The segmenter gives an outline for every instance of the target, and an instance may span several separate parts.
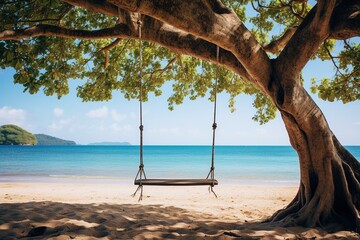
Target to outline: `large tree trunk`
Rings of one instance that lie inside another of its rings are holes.
[[[300,166],[300,186],[297,194],[291,203],[285,208],[275,213],[268,221],[280,222],[287,226],[296,225],[302,225],[308,227],[327,227],[332,231],[342,229],[360,231],[360,187],[359,183],[360,179],[360,164],[339,142],[330,129],[328,124],[322,112],[305,90],[301,84],[295,84],[300,81],[291,81],[281,78],[289,74],[279,72],[274,79],[271,89],[275,93],[271,96],[279,109],[289,136],[291,144],[298,153]],[[286,86],[281,86],[280,82],[286,83]]]

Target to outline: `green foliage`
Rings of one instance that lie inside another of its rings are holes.
[[[287,1],[271,0],[272,1],[259,0],[257,1],[246,1],[252,3],[247,5],[248,9],[251,9],[256,12],[249,17],[248,16],[249,21],[252,25],[251,31],[260,43],[266,43],[272,40],[278,39],[282,35],[283,35],[287,28],[299,25],[302,19],[305,15],[311,8],[310,4],[304,6],[294,1],[287,3]]]
[[[36,145],[37,141],[36,137],[32,134],[21,128],[15,125],[3,125],[1,126],[0,127],[0,145]]]
[[[224,0],[222,1],[225,5],[225,6],[229,7],[236,13],[240,20],[244,22],[247,20],[246,11],[246,5],[248,5],[250,1],[248,0]]]
[[[253,119],[261,124],[264,124],[273,119],[276,117],[276,113],[277,109],[268,97],[260,93],[256,93],[255,95],[255,99],[253,105],[257,110],[256,114],[254,115]]]
[[[100,51],[96,51],[89,53],[89,57],[85,61],[87,67],[80,77],[88,80],[83,85],[78,87],[78,96],[87,101],[111,100],[113,90],[117,90],[123,93],[126,99],[132,99],[139,98],[140,82],[139,42],[131,40],[123,40],[117,46],[109,51],[109,64],[105,70],[106,53]],[[142,57],[143,95],[143,100],[146,101],[148,97],[148,93],[153,92],[156,96],[161,94],[161,87],[165,81],[171,79],[171,71],[162,71],[162,62],[168,62],[174,57],[172,53],[163,48],[147,42],[143,42],[142,46],[143,52]],[[91,49],[102,49],[111,42],[97,41],[91,42],[86,40],[86,44],[94,45]]]
[[[42,91],[47,95],[55,95],[59,98],[69,92],[69,81],[78,81],[77,95],[85,101],[107,101],[111,99],[113,91],[120,91],[126,99],[139,99],[140,87],[139,41],[129,40],[122,40],[107,52],[103,50],[117,39],[89,40],[64,39],[59,37],[38,37],[19,41],[0,41],[0,67],[4,69],[9,67],[15,69],[14,83],[24,85],[24,90],[32,94]],[[210,101],[214,99],[214,85],[217,69],[215,65],[195,58],[179,54],[175,54],[164,48],[153,43],[142,41],[143,58],[142,65],[143,101],[147,100],[150,93],[158,96],[162,94],[161,88],[165,82],[171,81],[173,92],[168,101],[169,109],[173,109],[176,104],[180,104],[187,98],[194,100],[200,97],[209,97]],[[0,22],[0,30],[11,29],[22,29],[40,24],[50,24],[67,28],[93,30],[111,27],[116,24],[117,18],[96,13],[80,8],[71,6],[59,0],[26,0],[22,1],[8,1],[1,3]],[[294,1],[273,0],[269,1],[261,0],[257,1],[243,0],[223,0],[224,4],[235,12],[241,20],[251,27],[251,31],[261,44],[265,43],[278,38],[290,27],[298,25],[311,8],[309,4],[304,4]],[[320,98],[332,101],[338,99],[347,102],[359,99],[359,65],[359,45],[346,46],[341,53],[338,63],[339,70],[334,79],[323,79],[320,84],[314,83],[311,90],[318,93]],[[229,96],[229,107],[234,112],[236,104],[235,99],[240,94],[246,94],[254,96],[253,105],[257,111],[253,119],[263,124],[275,117],[276,109],[268,98],[262,95],[258,89],[235,74],[219,66],[218,71],[218,92],[226,92]],[[314,57],[324,60],[330,60],[329,52],[334,51],[335,41],[326,41]]]
[[[38,38],[25,39],[18,41],[0,41],[0,67],[4,69],[6,67],[11,67],[15,69],[14,82],[24,86],[24,90],[32,94],[37,93],[41,88],[47,96],[56,94],[59,98],[69,92],[68,79],[82,78],[85,68],[86,56],[92,53],[93,46],[89,43],[70,39],[65,39],[57,37],[36,37]],[[80,8],[75,8],[60,1],[31,1],[27,0],[25,1],[14,1],[13,3],[3,4],[0,19],[2,29],[21,29],[39,24],[51,24],[60,26],[73,27],[77,29],[93,29],[113,26],[111,19],[107,16],[90,12]]]
[[[71,8],[68,4],[64,4],[62,1],[46,0],[41,1],[39,0],[24,0],[20,1],[1,1],[1,6],[0,17],[1,21],[0,30],[11,29],[20,29],[31,26],[35,25],[41,22],[42,23],[54,24],[58,23],[61,16]]]
[[[37,145],[75,145],[77,144],[73,141],[65,140],[61,139],[51,136],[43,134],[35,134],[35,136],[37,140]]]
[[[312,79],[312,84],[311,89],[312,93],[318,93],[319,98],[332,102],[335,100],[339,100],[345,103],[355,101],[360,99],[360,43],[345,43],[344,50],[341,51],[339,55],[334,61],[336,65],[337,71],[334,78],[332,79],[325,78],[320,81],[320,83],[317,83],[316,79]]]

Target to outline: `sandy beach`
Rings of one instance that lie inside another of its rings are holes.
[[[216,187],[217,198],[208,192],[207,187],[145,187],[143,201],[138,202],[138,196],[134,198],[130,195],[136,190],[135,186],[128,184],[44,183],[0,183],[0,239],[171,239],[359,239],[359,235],[352,232],[345,231],[333,233],[328,233],[320,229],[308,229],[296,227],[288,228],[275,227],[261,222],[277,210],[286,206],[296,193],[298,187],[292,186],[239,186],[225,185]]]

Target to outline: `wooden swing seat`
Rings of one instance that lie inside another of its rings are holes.
[[[198,186],[207,185],[211,186],[218,185],[218,181],[215,179],[140,179],[136,179],[134,182],[135,185],[143,185],[162,186]]]

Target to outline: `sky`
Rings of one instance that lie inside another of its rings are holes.
[[[127,101],[119,92],[114,92],[113,99],[107,102],[84,102],[76,96],[76,86],[82,83],[82,80],[70,80],[70,93],[59,100],[56,96],[45,96],[42,92],[32,95],[23,91],[23,86],[13,83],[13,69],[0,69],[0,125],[7,124],[15,124],[33,133],[42,133],[68,140],[72,140],[79,144],[86,144],[96,142],[128,142],[134,145],[139,144],[139,104],[137,100]],[[193,101],[187,100],[182,105],[176,106],[174,111],[168,111],[166,100],[171,93],[170,85],[166,84],[163,89],[163,95],[159,97],[151,97],[143,106],[144,114],[143,118],[144,126],[144,144],[149,145],[210,145],[212,140],[212,118],[213,104],[205,98]],[[255,112],[252,104],[253,96],[237,96],[236,112],[231,114],[228,104],[229,96],[221,93],[218,97],[218,104],[216,144],[221,145],[290,145],[287,133],[281,118],[278,113],[276,119],[264,125],[260,125],[251,119]],[[332,131],[344,145],[360,145],[360,101],[344,104],[340,102],[326,102],[313,95],[313,97],[325,115]],[[312,76],[323,77],[331,77],[334,73],[332,65],[319,61],[308,63],[303,72],[307,84]]]

